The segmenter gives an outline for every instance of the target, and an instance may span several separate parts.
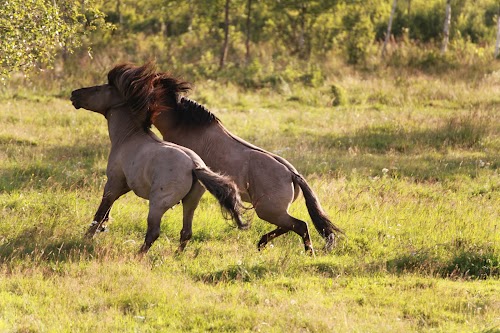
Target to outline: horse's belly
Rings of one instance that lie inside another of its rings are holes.
[[[129,188],[138,196],[144,199],[149,199],[150,194],[151,190],[149,183],[144,183],[139,185],[139,184],[135,182],[131,182],[129,183],[128,184]]]

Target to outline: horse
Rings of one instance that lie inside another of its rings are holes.
[[[276,229],[262,236],[257,245],[259,250],[265,247],[269,241],[292,230],[301,237],[306,252],[314,253],[307,223],[290,215],[288,209],[302,191],[309,214],[316,229],[326,240],[325,249],[330,251],[335,244],[335,234],[344,234],[342,230],[331,222],[314,192],[305,179],[290,162],[279,156],[254,145],[233,134],[225,128],[219,119],[205,107],[182,95],[190,90],[190,84],[167,73],[157,72],[153,83],[144,80],[144,84],[155,85],[159,90],[159,99],[153,103],[162,105],[164,109],[156,111],[151,117],[153,124],[160,132],[165,140],[191,149],[197,153],[211,169],[227,176],[235,182],[243,200],[251,203],[258,217],[275,225]],[[126,63],[115,66],[113,71],[121,73],[124,84],[143,79],[146,74],[157,70],[155,64],[151,62],[141,66]]]
[[[76,109],[83,108],[104,115],[107,121],[111,147],[106,171],[107,180],[101,202],[92,222],[85,235],[92,238],[96,232],[101,230],[109,218],[109,213],[113,204],[119,197],[132,190],[137,196],[149,200],[149,211],[147,219],[147,231],[144,242],[140,249],[140,253],[146,253],[160,234],[160,226],[162,217],[166,211],[182,201],[183,209],[183,225],[180,235],[180,244],[177,251],[182,252],[192,236],[192,223],[194,212],[205,190],[215,196],[224,212],[229,214],[240,229],[246,229],[248,224],[242,221],[241,214],[244,209],[236,184],[230,178],[210,170],[199,156],[190,149],[160,139],[150,130],[151,119],[147,116],[148,112],[156,113],[155,108],[162,109],[161,105],[150,105],[146,100],[155,94],[154,81],[148,80],[155,77],[154,72],[139,80],[123,85],[123,79],[118,71],[109,71],[108,76],[108,83],[103,85],[83,88],[73,91],[71,95],[72,104]],[[139,119],[135,116],[140,114],[147,115]],[[139,112],[134,111],[142,108],[146,109]]]

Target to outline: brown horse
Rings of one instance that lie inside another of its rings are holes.
[[[165,73],[157,73],[153,83],[144,83],[159,86],[163,91],[161,99],[154,102],[163,105],[164,109],[152,115],[151,119],[163,136],[163,139],[189,148],[196,152],[212,170],[228,175],[236,184],[244,201],[251,202],[259,218],[276,225],[276,229],[264,235],[258,243],[258,249],[262,248],[271,240],[289,231],[295,232],[302,238],[306,250],[314,253],[308,229],[307,223],[289,215],[288,210],[290,205],[297,197],[301,189],[304,195],[307,208],[315,228],[326,239],[326,249],[330,250],[335,242],[335,233],[344,233],[328,219],[315,194],[301,174],[287,161],[281,157],[266,151],[247,142],[228,131],[214,114],[199,104],[179,95],[189,90],[189,84],[172,77]],[[113,70],[122,73],[123,82],[134,82],[144,77],[144,73],[149,73],[156,70],[152,62],[140,67],[129,64],[118,65]]]
[[[183,227],[180,234],[180,245],[178,250],[182,251],[191,237],[193,215],[205,188],[216,197],[223,209],[228,212],[240,228],[248,227],[239,217],[243,207],[235,184],[228,177],[217,174],[210,170],[196,153],[189,149],[175,144],[161,141],[149,129],[151,122],[148,116],[149,112],[156,112],[155,107],[163,110],[160,106],[151,105],[148,101],[154,94],[154,81],[148,80],[157,76],[151,72],[140,80],[124,84],[120,72],[115,70],[108,74],[109,84],[79,89],[72,92],[71,100],[76,109],[83,108],[103,115],[107,118],[111,147],[107,168],[107,182],[105,186],[102,201],[95,215],[94,220],[87,232],[88,236],[92,237],[108,219],[110,210],[115,200],[131,190],[138,196],[149,200],[149,212],[147,220],[147,233],[140,251],[145,253],[159,236],[161,219],[165,212],[176,204],[182,201],[183,207]],[[136,115],[143,115],[142,119],[137,119]]]

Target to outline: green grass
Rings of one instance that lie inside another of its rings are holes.
[[[262,252],[257,252],[256,242],[273,227],[254,216],[251,230],[243,232],[224,220],[214,200],[206,194],[195,214],[193,238],[182,255],[175,254],[181,227],[181,209],[178,205],[164,216],[161,237],[143,259],[135,255],[145,235],[147,203],[129,193],[114,205],[109,231],[90,241],[82,237],[100,201],[109,146],[105,121],[100,115],[72,108],[68,100],[30,93],[4,94],[0,102],[0,332],[183,332],[187,331],[338,332],[500,332],[500,177],[499,94],[492,75],[467,83],[461,80],[449,81],[417,75],[402,79],[397,77],[367,77],[351,74],[316,89],[292,85],[275,90],[246,91],[230,84],[199,83],[192,96],[215,112],[232,132],[290,160],[306,177],[333,221],[347,232],[332,253],[322,251],[323,239],[312,229],[317,255],[314,259],[304,254],[300,238],[293,234],[281,236]],[[291,208],[292,215],[310,222],[301,197]],[[334,83],[342,91],[344,101],[335,107],[331,88]]]

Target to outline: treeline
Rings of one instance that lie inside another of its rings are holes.
[[[500,2],[496,0],[205,0],[37,0],[25,3],[21,0],[12,0],[0,10],[0,27],[3,39],[0,48],[0,66],[4,72],[20,69],[44,60],[40,55],[52,55],[59,44],[57,67],[66,73],[76,73],[88,63],[103,70],[120,61],[144,62],[153,58],[164,68],[196,78],[225,77],[248,86],[268,84],[281,80],[301,80],[313,85],[321,82],[326,72],[347,64],[362,68],[375,68],[379,66],[408,67],[423,70],[436,70],[460,67],[464,65],[491,64],[498,55],[500,39]],[[57,15],[60,23],[50,28],[57,33],[39,27],[49,25]]]
[[[287,0],[213,0],[209,1],[193,0],[110,0],[103,4],[102,11],[107,14],[106,20],[116,25],[118,34],[122,37],[138,34],[146,36],[161,36],[166,44],[171,48],[186,46],[178,37],[183,37],[197,49],[209,49],[218,56],[224,55],[225,36],[228,32],[228,56],[233,61],[241,63],[259,54],[259,46],[270,44],[274,55],[296,56],[305,60],[313,56],[324,55],[333,50],[344,50],[348,61],[355,63],[365,60],[364,55],[371,44],[384,40],[392,5],[396,3],[391,32],[395,43],[409,40],[421,43],[434,43],[442,40],[447,4],[451,7],[450,40],[462,39],[478,45],[495,44],[500,6],[497,0],[401,0],[397,1],[385,0],[315,0],[309,1]],[[204,52],[193,52],[202,55]]]
[[[114,25],[115,30],[94,34],[91,41],[96,55],[107,51],[116,58],[141,62],[151,58],[173,70],[187,72],[194,76],[209,77],[237,68],[242,80],[250,81],[264,72],[285,71],[292,61],[308,68],[309,80],[314,80],[315,71],[320,70],[334,58],[343,62],[360,66],[369,66],[375,64],[422,67],[459,66],[465,63],[493,60],[500,21],[500,3],[496,0],[314,0],[310,1],[288,0],[215,0],[208,1],[193,0],[110,0],[104,2],[100,10],[107,15],[105,20]]]

